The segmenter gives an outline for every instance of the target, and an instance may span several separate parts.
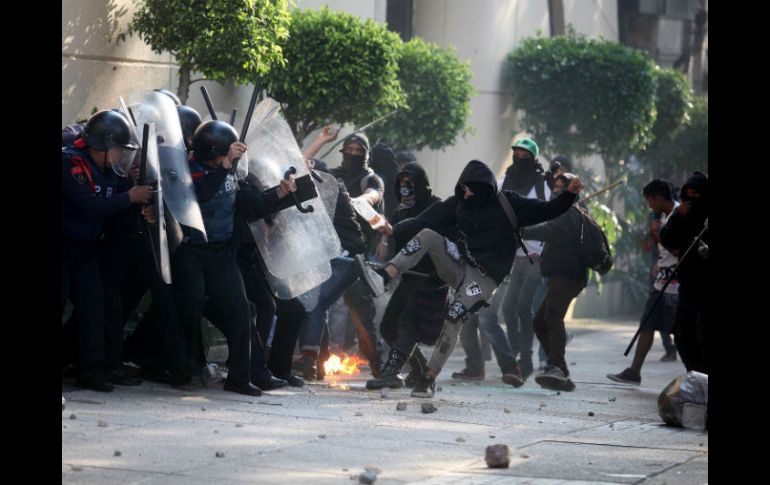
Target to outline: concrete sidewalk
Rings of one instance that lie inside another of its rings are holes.
[[[337,383],[336,388],[312,384],[301,389],[279,390],[255,399],[222,391],[219,383],[200,390],[184,391],[149,382],[134,388],[118,388],[111,395],[85,390],[62,389],[68,405],[62,414],[62,483],[166,483],[170,484],[257,483],[347,484],[368,465],[381,469],[376,484],[567,484],[604,483],[699,484],[708,483],[708,433],[667,427],[657,415],[657,397],[662,388],[685,370],[680,362],[658,362],[663,352],[657,339],[642,372],[642,386],[627,386],[611,382],[604,375],[621,371],[631,362],[621,354],[636,329],[633,321],[594,321],[581,319],[568,322],[576,336],[566,350],[576,392],[559,394],[539,388],[532,377],[519,389],[503,384],[495,362],[487,362],[487,380],[478,383],[451,380],[451,373],[463,367],[463,353],[459,345],[437,382],[441,389],[431,401],[409,397],[409,389],[389,390],[384,399],[379,391],[361,391],[368,374]],[[488,469],[483,459],[486,445],[504,443],[513,450],[510,469]],[[439,409],[433,414],[422,414],[419,406],[430,401]],[[408,403],[405,411],[395,410],[399,400]]]

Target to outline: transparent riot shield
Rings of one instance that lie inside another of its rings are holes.
[[[302,213],[295,206],[281,211],[273,216],[273,224],[269,225],[263,220],[249,224],[264,263],[266,276],[277,297],[284,299],[292,298],[320,285],[331,276],[330,260],[339,254],[341,246],[324,201],[314,197],[303,204],[313,206],[313,212]],[[258,180],[259,188],[264,189],[278,185],[291,166],[296,169],[295,178],[309,175],[304,159],[288,124],[280,113],[276,100],[266,98],[255,108],[246,141],[249,148],[248,169]],[[321,194],[328,190],[320,189]]]
[[[164,198],[167,207],[173,218],[181,224],[197,230],[206,235],[204,223],[197,200],[185,148],[180,122],[175,104],[167,95],[153,91],[141,91],[129,95],[127,110],[139,129],[145,123],[154,123],[156,127],[156,136]],[[141,133],[137,138],[141,139]]]

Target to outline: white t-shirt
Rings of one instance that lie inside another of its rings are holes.
[[[654,288],[659,291],[662,290],[666,280],[669,276],[678,262],[678,258],[666,249],[662,244],[658,243],[658,249],[660,256],[657,263],[657,271],[654,284]],[[678,294],[679,284],[675,277],[666,289],[666,294]],[[674,207],[670,214],[661,213],[660,222],[661,220],[661,228],[667,223],[671,215],[680,204],[676,201]]]
[[[533,253],[540,255],[543,249],[544,243],[540,241],[530,240],[523,240],[524,244],[527,249],[527,254],[520,248],[517,249],[516,256],[520,256],[523,257]],[[547,183],[543,179],[542,183],[543,183],[545,202],[550,199],[551,191]],[[527,195],[526,198],[537,199],[537,192],[534,184],[533,187]],[[504,177],[498,180],[498,190],[501,190],[504,179]],[[535,183],[539,183],[538,179]]]

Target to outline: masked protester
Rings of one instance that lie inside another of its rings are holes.
[[[131,140],[131,128],[127,119],[115,111],[102,111],[93,115],[86,124],[81,137],[76,138],[72,144],[62,148],[62,313],[69,297],[77,311],[75,330],[77,377],[76,385],[98,391],[109,392],[113,390],[112,380],[106,368],[106,341],[105,298],[99,260],[106,248],[102,241],[107,217],[127,210],[134,204],[146,204],[152,200],[152,186],[131,186],[127,176],[137,148]],[[114,253],[107,257],[119,257]]]
[[[674,333],[677,350],[687,370],[694,370],[705,374],[709,374],[708,347],[708,294],[709,268],[707,253],[695,247],[682,259],[685,252],[707,224],[709,212],[709,188],[707,174],[695,172],[681,188],[680,204],[660,231],[662,245],[680,258],[678,274],[679,286],[679,302],[676,315]],[[702,238],[701,248],[708,247],[709,235],[707,229]]]
[[[538,241],[523,240],[523,245],[517,249],[514,263],[505,288],[492,307],[500,305],[508,333],[504,335],[496,321],[497,310],[491,308],[480,313],[478,320],[484,333],[488,335],[503,374],[503,382],[519,388],[533,372],[533,352],[534,334],[533,325],[535,296],[542,282],[539,257],[542,251],[542,243]],[[532,139],[522,138],[512,145],[513,163],[507,170],[501,185],[504,190],[511,190],[526,198],[547,201],[551,192],[545,180],[542,168],[538,161],[539,147]],[[459,374],[453,374],[454,378],[483,377],[484,366],[482,361],[474,363]],[[469,332],[464,332],[463,337],[464,342]],[[478,369],[474,375],[473,369]]]
[[[384,197],[384,182],[368,165],[370,147],[367,137],[362,133],[355,133],[348,136],[343,143],[341,151],[343,157],[341,166],[330,171],[332,175],[342,180],[351,198],[369,203],[378,213],[383,213]],[[376,314],[373,295],[363,279],[359,280],[342,295],[346,304],[351,311],[351,318],[358,331],[360,349],[368,360],[372,373],[376,377],[379,373],[383,351],[382,342],[374,322]],[[357,218],[365,237],[369,254],[374,252],[380,237],[364,218],[357,214]],[[359,263],[364,260],[359,257]]]
[[[367,381],[366,389],[399,388],[405,385],[399,374],[405,362],[409,362],[411,371],[406,384],[412,388],[421,379],[427,364],[427,360],[419,349],[418,342],[433,346],[441,330],[445,311],[448,286],[439,278],[435,267],[428,257],[424,257],[413,269],[431,276],[427,278],[405,274],[389,301],[380,326],[380,332],[384,339],[391,347],[391,352],[378,378]],[[424,169],[416,161],[404,165],[393,185],[393,191],[397,196],[400,203],[392,220],[393,224],[416,216],[441,199],[433,195]],[[380,244],[388,245],[386,238]]]
[[[581,187],[580,182],[576,177],[567,190],[554,200],[547,202],[524,198],[513,192],[504,190],[499,197],[493,173],[485,163],[473,159],[466,165],[457,182],[454,195],[443,201],[436,203],[416,217],[402,221],[395,226],[386,223],[381,230],[404,247],[380,272],[387,280],[418,264],[425,255],[429,255],[440,278],[456,290],[454,299],[449,305],[441,333],[424,375],[412,392],[412,397],[433,397],[435,392],[435,379],[453,350],[464,321],[485,306],[511,268],[517,246],[515,234],[517,229],[554,218],[569,209]]]
[[[582,222],[581,216],[576,207],[571,207],[567,212],[545,223],[525,228],[521,237],[546,242],[541,256],[540,267],[542,275],[547,278],[546,294],[535,316],[533,323],[534,330],[547,355],[547,364],[544,371],[536,376],[535,380],[540,386],[548,389],[564,391],[573,391],[576,387],[569,377],[569,371],[565,358],[565,351],[567,340],[564,318],[571,302],[587,284],[587,269],[580,259],[580,242]],[[552,200],[558,199],[577,177],[571,174],[562,174],[555,179]]]

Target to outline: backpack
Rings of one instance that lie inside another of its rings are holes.
[[[614,261],[608,240],[604,232],[586,210],[575,204],[581,218],[580,247],[580,257],[582,264],[588,268],[593,270],[602,275],[606,274],[612,268]]]

